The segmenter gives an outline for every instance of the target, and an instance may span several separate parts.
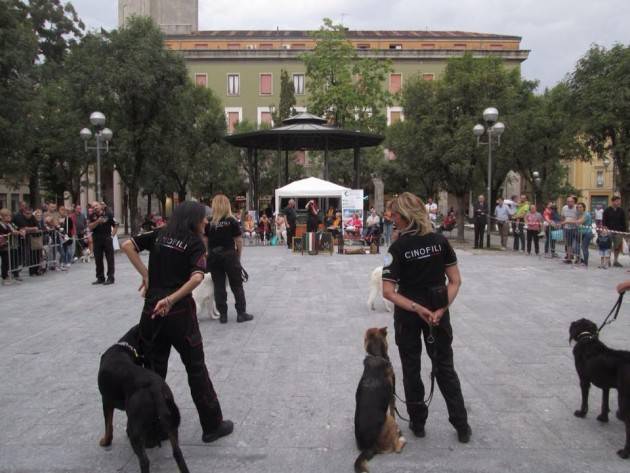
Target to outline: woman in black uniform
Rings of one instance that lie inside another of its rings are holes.
[[[227,323],[227,306],[226,275],[235,298],[235,306],[237,313],[237,323],[253,320],[253,315],[246,313],[246,301],[243,286],[242,268],[240,261],[243,245],[240,226],[232,214],[229,200],[224,194],[217,194],[212,201],[212,220],[206,227],[205,232],[208,242],[208,269],[211,274],[214,285],[215,304],[220,315],[220,323]]]
[[[306,208],[308,214],[307,223],[307,232],[317,232],[319,224],[319,209],[316,201],[314,199],[309,201]]]
[[[424,437],[428,408],[424,402],[425,391],[421,378],[421,367],[422,335],[432,362],[437,383],[446,401],[450,422],[457,431],[459,442],[468,443],[471,433],[459,380],[454,368],[452,347],[452,329],[450,324],[448,308],[457,295],[461,282],[455,253],[444,235],[434,233],[423,202],[415,195],[405,192],[392,201],[391,208],[393,220],[399,232],[399,237],[390,247],[383,273],[383,296],[396,305],[394,316],[396,343],[399,349],[403,373],[403,381],[411,429],[417,437]]]
[[[192,291],[203,280],[206,262],[206,251],[202,236],[207,221],[204,206],[196,202],[184,202],[175,209],[167,226],[157,230],[134,237],[123,244],[122,248],[144,281],[139,289],[145,293],[145,302],[140,321],[141,342],[147,362],[153,370],[165,379],[171,346],[177,350],[186,369],[192,397],[198,411],[203,432],[202,437],[203,442],[211,442],[232,432],[234,423],[223,419],[220,405],[205,364],[202,340],[196,315],[196,307],[191,295]],[[148,270],[140,258],[139,252],[145,250],[150,252]]]

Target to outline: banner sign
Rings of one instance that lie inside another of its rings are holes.
[[[342,197],[342,219],[344,224],[356,213],[361,221],[363,221],[364,193],[363,188],[358,190],[348,190],[343,192]]]

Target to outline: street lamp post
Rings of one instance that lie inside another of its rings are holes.
[[[105,152],[109,152],[109,143],[113,137],[113,133],[111,129],[105,128],[106,118],[104,114],[100,112],[93,112],[90,116],[90,122],[95,129],[96,147],[88,146],[88,141],[92,138],[93,134],[89,128],[83,128],[80,132],[80,136],[84,143],[86,152],[92,149],[96,150],[97,160],[96,179],[97,177],[96,188],[96,201],[102,201],[101,182],[101,150],[105,144]]]
[[[535,201],[534,204],[537,205],[537,192],[539,191],[542,180],[538,171],[533,171],[532,174],[534,182],[535,187],[534,198]]]
[[[488,163],[487,198],[487,238],[486,247],[490,248],[490,240],[491,218],[492,211],[491,194],[492,152],[493,136],[496,140],[497,146],[500,146],[500,138],[505,130],[505,125],[501,122],[497,121],[499,114],[498,110],[492,106],[484,110],[483,117],[486,126],[477,123],[473,128],[473,133],[477,139],[477,145],[488,144]],[[482,142],[481,137],[487,133],[487,142]]]

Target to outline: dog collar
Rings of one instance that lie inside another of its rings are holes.
[[[135,358],[139,358],[139,355],[136,349],[128,343],[126,342],[118,342],[116,345],[123,347],[131,351]]]
[[[588,332],[584,331],[577,335],[576,340],[578,343],[582,341],[590,341],[596,338],[598,336],[595,334],[590,333],[592,332]]]

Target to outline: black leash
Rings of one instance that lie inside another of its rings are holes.
[[[598,329],[598,333],[607,325],[609,325],[617,319],[625,292],[621,292],[615,304],[610,311],[599,328]],[[614,312],[614,315],[611,319],[611,317]]]
[[[408,402],[398,396],[395,391],[395,386],[394,389],[394,396],[401,402],[407,405],[419,405],[423,404],[428,408],[433,398],[434,392],[436,375],[437,369],[434,361],[436,348],[435,343],[434,327],[429,324],[429,334],[426,340],[426,345],[427,353],[432,363],[430,392],[428,398],[422,401]],[[402,421],[409,422],[410,420],[404,417],[399,413],[398,409],[394,405],[394,411]]]

